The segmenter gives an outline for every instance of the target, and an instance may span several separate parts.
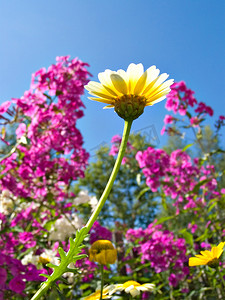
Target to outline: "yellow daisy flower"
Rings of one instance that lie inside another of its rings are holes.
[[[93,243],[89,251],[89,257],[90,261],[94,261],[99,263],[100,264],[104,265],[109,264],[114,264],[117,258],[117,250],[116,250],[110,240],[98,240]]]
[[[219,264],[219,259],[221,255],[223,252],[223,248],[225,244],[225,242],[221,242],[218,246],[214,247],[212,247],[211,251],[207,250],[199,252],[202,254],[198,255],[194,255],[196,256],[194,257],[189,258],[189,266],[207,265],[211,267],[217,267]]]
[[[136,64],[132,63],[128,66],[127,71],[122,70],[112,71],[108,69],[103,72],[98,74],[98,77],[100,82],[90,81],[85,87],[93,97],[89,97],[89,99],[101,102],[108,104],[107,108],[113,107],[118,115],[125,120],[133,120],[139,117],[143,113],[145,106],[150,106],[165,99],[167,94],[170,92],[170,87],[174,81],[173,79],[165,81],[169,75],[165,73],[159,75],[160,71],[154,66],[152,66],[145,71],[142,64]]]
[[[129,293],[134,297],[138,295],[140,295],[141,291],[144,292],[149,292],[153,290],[155,286],[156,285],[149,283],[143,284],[141,285],[140,283],[130,280],[132,281],[128,281],[122,284],[117,284],[114,289],[110,291],[110,295],[118,291],[124,291],[127,293]]]
[[[100,290],[97,290],[96,292],[86,297],[81,298],[81,300],[99,300],[100,298]],[[104,288],[106,289],[103,289],[102,299],[111,299],[111,296],[109,295],[108,294],[109,291],[108,288]]]

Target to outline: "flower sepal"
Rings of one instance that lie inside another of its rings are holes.
[[[144,111],[144,109],[146,105],[146,98],[141,96],[133,95],[123,95],[122,97],[118,98],[115,102],[115,112],[122,118],[127,121],[137,119]]]

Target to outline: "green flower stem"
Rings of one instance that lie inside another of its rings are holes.
[[[85,232],[76,244],[76,248],[82,243],[85,237],[85,234],[87,234],[96,220],[113,186],[116,177],[120,167],[125,152],[128,139],[133,119],[128,121],[125,121],[123,135],[118,155],[113,169],[110,177],[101,197],[95,210],[91,216],[85,227]],[[57,269],[54,269],[54,271],[47,281],[43,283],[38,291],[34,295],[31,300],[37,300],[41,298],[47,291],[56,280],[64,273],[68,271],[67,268],[73,256],[73,248],[70,244],[70,249],[68,253],[64,258]]]
[[[96,220],[113,186],[116,177],[118,172],[121,165],[122,160],[124,156],[129,135],[132,123],[132,119],[131,121],[125,121],[124,125],[124,129],[121,143],[118,155],[113,169],[110,177],[96,208],[89,220],[86,226],[87,228],[87,233],[89,232],[92,226]]]
[[[221,281],[222,285],[222,289],[221,290],[224,297],[225,295],[225,291],[224,293],[225,286],[225,282],[222,274],[219,269],[219,267],[216,268],[216,269]]]
[[[104,279],[104,267],[101,263],[100,267],[101,275],[101,287],[100,296],[100,300],[102,300],[103,291]]]

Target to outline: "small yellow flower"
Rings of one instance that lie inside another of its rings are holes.
[[[156,285],[149,283],[143,284],[141,285],[140,283],[130,280],[132,281],[128,281],[122,284],[117,284],[114,289],[110,291],[110,295],[118,291],[124,291],[127,293],[129,293],[134,297],[138,295],[140,295],[141,291],[145,292],[149,292],[153,290],[155,286]]]
[[[97,290],[96,292],[86,297],[81,298],[81,300],[99,300],[100,298],[100,290]],[[102,299],[109,299],[112,297],[108,295],[108,288],[104,288],[106,289],[103,289]]]
[[[89,251],[89,257],[90,261],[94,261],[99,263],[100,264],[104,265],[109,264],[114,264],[117,258],[117,251],[114,247],[112,243],[108,240],[98,240],[93,243]]]
[[[160,71],[154,66],[152,66],[145,71],[142,64],[134,64],[132,63],[128,66],[127,71],[122,70],[112,71],[108,69],[104,72],[97,74],[100,82],[90,81],[85,87],[93,97],[89,97],[89,99],[101,102],[108,104],[107,108],[113,107],[118,115],[125,120],[133,120],[139,117],[143,113],[145,106],[150,106],[165,99],[167,94],[170,92],[170,87],[173,83],[173,79],[165,81],[169,75],[165,73],[159,75]]]
[[[42,256],[39,256],[38,262],[44,264],[45,264],[49,263],[51,259],[49,257],[41,255]]]
[[[206,250],[204,251],[200,251],[201,255],[195,255],[195,257],[193,257],[189,258],[189,266],[207,265],[211,267],[217,267],[219,264],[219,259],[221,255],[223,252],[223,248],[225,244],[225,242],[221,242],[218,246],[214,247],[212,247],[211,251]]]

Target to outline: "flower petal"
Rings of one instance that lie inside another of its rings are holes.
[[[116,74],[111,74],[110,77],[114,86],[116,89],[118,91],[123,94],[127,94],[127,85],[123,78],[120,75]]]
[[[109,99],[101,98],[102,97],[96,98],[92,97],[88,97],[88,99],[95,101],[100,102],[107,104],[113,105],[114,107],[113,102],[114,104],[113,100],[110,101]]]
[[[190,257],[192,258],[189,258],[189,266],[192,266],[205,265],[207,264],[206,261],[199,258],[194,257]]]
[[[139,79],[142,75],[144,73],[144,69],[142,64],[141,63],[137,64],[132,63],[128,66],[127,71],[127,75],[129,79],[129,83],[128,88],[130,94],[133,94],[134,90],[135,87]]]
[[[145,71],[139,79],[134,89],[134,94],[136,95],[140,94],[144,87],[147,79],[147,70],[146,73]]]
[[[116,95],[118,95],[118,91],[117,91],[112,83],[110,76],[111,74],[115,73],[115,72],[108,69],[105,70],[105,71],[98,74],[98,77],[100,81],[103,86],[108,88],[113,91]]]

